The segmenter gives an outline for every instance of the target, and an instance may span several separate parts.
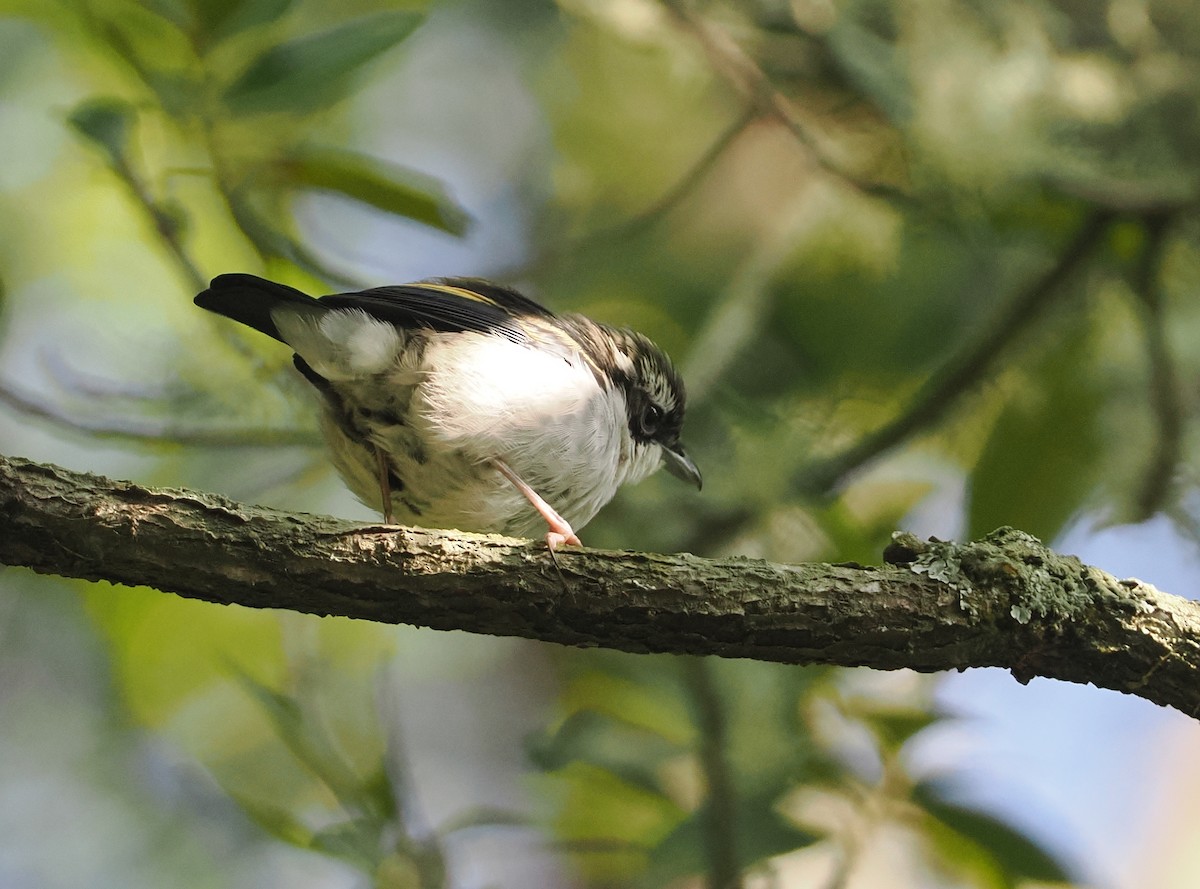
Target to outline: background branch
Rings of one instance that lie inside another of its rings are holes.
[[[1150,368],[1149,400],[1157,430],[1154,446],[1135,503],[1137,520],[1146,520],[1159,510],[1167,499],[1176,469],[1182,457],[1185,407],[1167,331],[1168,323],[1163,290],[1160,279],[1168,232],[1172,219],[1169,214],[1149,215],[1145,221],[1146,241],[1133,276],[1133,287],[1140,304],[1147,360]]]
[[[97,412],[95,416],[87,416],[52,403],[19,387],[12,381],[0,377],[0,404],[29,417],[47,421],[65,430],[82,433],[92,437],[144,444],[164,444],[221,448],[264,447],[311,447],[320,445],[319,435],[313,429],[256,427],[220,427],[181,423],[173,419],[161,420],[134,416],[114,417],[112,411]]]
[[[790,100],[778,90],[756,61],[722,30],[694,13],[681,0],[663,0],[663,5],[677,26],[696,41],[708,59],[715,73],[729,83],[763,117],[775,120],[785,128],[816,166],[863,195],[885,199],[899,205],[911,205],[912,199],[905,191],[893,185],[860,176],[835,157],[811,124],[805,122],[800,106]]]
[[[707,660],[687,659],[683,666],[683,675],[697,713],[699,733],[699,760],[708,793],[708,807],[704,815],[704,846],[708,861],[707,889],[740,889],[744,886],[738,857],[736,829],[736,789],[726,757],[727,731],[721,698]]]
[[[1111,688],[1200,716],[1200,606],[1135,580],[1120,581],[1071,557],[1056,555],[1022,532],[1004,529],[975,544],[923,543],[902,534],[885,555],[891,563],[874,569],[852,564],[781,565],[742,558],[711,560],[681,555],[567,549],[559,555],[565,587],[541,544],[496,536],[367,525],[240,504],[211,494],[144,487],[20,459],[0,457],[0,563],[66,576],[150,587],[212,602],[275,608],[632,651],[707,654],[794,663],[822,663],[931,671],[987,666],[1007,666],[1021,682],[1039,675]]]
[[[823,493],[834,487],[847,475],[915,434],[939,421],[960,397],[985,379],[1002,353],[1040,318],[1049,306],[1068,292],[1065,283],[1101,246],[1113,219],[1109,211],[1092,209],[1051,267],[1015,296],[974,338],[969,340],[917,391],[906,408],[894,419],[863,438],[842,452],[801,470],[797,485],[801,491]]]

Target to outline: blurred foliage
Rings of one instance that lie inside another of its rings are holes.
[[[284,351],[194,312],[189,297],[213,274],[245,268],[319,292],[454,259],[440,274],[480,273],[519,283],[557,307],[641,329],[676,355],[691,390],[685,439],[707,479],[700,497],[659,476],[620,496],[583,535],[590,545],[830,560],[873,560],[897,525],[950,537],[1012,524],[1051,540],[1076,523],[1136,521],[1162,511],[1199,540],[1193,455],[1200,369],[1200,204],[1200,31],[1185,0],[1110,0],[1106,3],[853,0],[525,0],[511,3],[272,0],[2,0],[0,14],[0,257],[0,404],[26,422],[4,430],[3,448],[74,452],[74,462],[301,508],[345,510],[313,436],[311,411]],[[420,824],[394,715],[377,705],[395,635],[383,628],[196,605],[151,593],[88,590],[85,610],[105,643],[122,712],[190,754],[268,836],[352,866],[374,886],[454,884],[456,836],[534,830],[585,885],[736,885],[759,875],[785,883],[795,867],[832,887],[855,885],[857,864],[885,830],[908,831],[916,861],[891,884],[1009,887],[1072,876],[1036,839],[959,799],[952,784],[908,772],[912,740],[940,721],[922,681],[864,691],[853,673],[758,664],[537,650],[556,685],[527,692],[555,712],[547,727],[526,732],[537,803],[528,812],[491,805],[464,808],[435,828]]]

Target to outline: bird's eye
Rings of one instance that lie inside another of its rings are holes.
[[[657,433],[660,427],[664,417],[664,412],[662,408],[652,402],[648,402],[643,408],[639,420],[642,433],[648,437],[651,437]]]

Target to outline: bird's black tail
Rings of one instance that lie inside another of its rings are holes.
[[[297,289],[248,274],[222,274],[210,282],[210,287],[193,298],[196,305],[244,324],[284,343],[271,316],[272,310],[284,305],[298,305],[311,310],[317,301]]]

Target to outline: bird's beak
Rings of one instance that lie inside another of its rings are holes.
[[[681,444],[677,443],[671,446],[663,445],[662,450],[666,468],[669,473],[682,480],[695,486],[698,490],[702,488],[702,475],[694,463],[686,454]]]

